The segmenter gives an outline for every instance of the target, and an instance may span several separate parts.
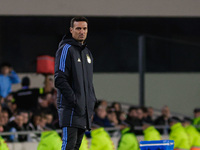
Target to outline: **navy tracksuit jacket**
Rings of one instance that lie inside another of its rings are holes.
[[[59,123],[61,128],[66,127],[75,127],[85,129],[91,129],[91,116],[93,115],[93,111],[96,100],[96,98],[93,86],[93,58],[91,53],[85,44],[81,45],[80,43],[73,39],[67,39],[65,36],[61,42],[60,41],[59,47],[56,53],[55,68],[55,85],[58,90],[57,102],[57,106],[59,118]]]

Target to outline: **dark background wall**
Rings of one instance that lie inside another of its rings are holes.
[[[95,58],[94,71],[97,72],[138,72],[138,37],[141,35],[148,35],[146,44],[147,50],[146,55],[147,63],[146,70],[149,72],[200,72],[200,43],[199,45],[200,37],[200,32],[199,28],[200,24],[200,18],[179,18],[127,17],[88,17],[89,21],[89,32],[87,40],[88,46],[91,50]],[[0,62],[11,62],[17,72],[36,72],[36,56],[46,54],[54,56],[59,42],[64,34],[68,32],[69,24],[71,17],[38,17],[36,16],[28,17],[0,16]]]

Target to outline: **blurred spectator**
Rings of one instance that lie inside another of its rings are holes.
[[[121,133],[122,134],[118,144],[118,149],[116,150],[139,150],[139,146],[138,141],[134,133],[135,132],[133,128],[129,128],[125,126],[124,125],[124,129],[123,127]]]
[[[45,115],[46,114],[41,114],[41,115],[39,123],[38,130],[43,131],[44,131],[44,129],[47,123],[47,119]]]
[[[120,126],[121,125],[129,125],[125,122],[127,117],[127,116],[125,112],[123,110],[121,113],[120,111],[118,118]]]
[[[0,136],[0,150],[9,150],[9,148],[4,139]],[[0,123],[0,133],[4,131],[3,128],[3,127]],[[0,117],[1,119],[1,115],[0,113]]]
[[[137,107],[135,107],[131,106],[128,111],[128,113],[127,118],[125,122],[127,122],[129,125],[134,126],[136,125],[138,121],[137,116],[138,118],[137,113]]]
[[[7,126],[7,125],[9,121],[9,114],[7,110],[5,109],[4,108],[1,112],[1,125],[3,126],[4,130],[4,131],[8,131]]]
[[[52,97],[52,94],[50,93],[46,93],[44,94],[39,96],[39,98],[38,103],[39,101],[37,111],[43,112],[47,112],[50,111],[49,105]]]
[[[152,122],[154,119],[154,111],[153,107],[148,107],[147,109],[148,113],[148,117],[151,118]]]
[[[32,118],[29,124],[28,125],[29,130],[35,131],[33,130],[39,130],[39,126],[41,118],[41,115],[38,113],[34,113],[36,114],[33,114]]]
[[[3,63],[1,66],[0,82],[0,96],[2,97],[5,98],[6,98],[11,91],[11,85],[13,84],[20,83],[20,80],[18,76],[12,68],[10,64],[8,63]],[[4,100],[1,98],[1,102]]]
[[[56,150],[61,149],[62,145],[62,141],[61,138],[56,131],[52,130],[54,129],[52,126],[48,125],[43,127],[44,131],[42,132],[41,139],[38,145],[37,150]]]
[[[179,118],[175,117],[171,117],[169,120],[170,130],[171,128],[170,135],[169,139],[171,140],[174,140],[174,149],[177,150],[175,149],[179,150],[178,149],[190,150],[190,143],[189,138],[183,126],[181,125],[180,120]]]
[[[16,101],[7,101],[7,105],[10,113],[9,116],[9,121],[12,121],[13,120],[15,115],[19,112],[17,110],[17,106],[15,102]]]
[[[92,126],[91,136],[92,138],[91,143],[90,150],[115,150],[114,144],[111,139],[110,135],[103,129],[105,128],[99,127],[101,128],[93,127]]]
[[[142,125],[144,136],[144,140],[147,141],[157,140],[161,140],[161,136],[157,129],[154,128],[156,127],[152,126],[152,122],[150,121],[151,122],[145,121],[143,121],[143,127]]]
[[[44,88],[43,87],[44,92],[42,93],[51,93],[52,95],[56,94],[55,95],[57,94],[55,87],[54,89],[54,82],[52,78],[51,78],[47,75],[45,75]]]
[[[96,109],[95,108],[95,113],[93,121],[94,123],[99,125],[103,127],[113,127],[113,126],[108,119],[107,116],[106,108],[103,106],[99,104],[98,105]]]
[[[100,105],[107,109],[108,105],[107,101],[105,100],[98,100],[97,105],[95,105],[95,108]]]
[[[184,117],[183,122],[182,120],[182,125],[183,125],[186,131],[189,136],[191,150],[200,150],[200,135],[198,131],[191,123],[192,123],[192,119],[188,118],[189,117]]]
[[[16,115],[15,120],[12,120],[14,121],[8,123],[9,130],[10,132],[25,131],[24,127],[23,126],[24,121],[22,120],[24,120],[22,115],[20,113]],[[25,141],[27,140],[27,136],[25,135],[11,135],[9,139],[9,141],[18,141],[20,142]]]
[[[139,124],[137,125],[142,126],[142,123],[144,119],[144,113],[142,108],[137,108],[137,114],[138,122]]]
[[[61,149],[62,145],[62,141],[61,138],[56,131],[52,130],[55,129],[50,126],[46,126],[45,125],[44,130],[41,135],[41,139],[38,145],[37,150],[56,150]]]
[[[34,111],[38,104],[38,98],[40,94],[43,94],[41,90],[37,88],[31,89],[30,86],[30,81],[29,77],[23,77],[21,84],[22,85],[22,89],[19,90],[13,94],[14,96],[15,102],[17,106],[17,109],[21,110]]]
[[[49,112],[44,114],[46,115],[45,116],[47,120],[47,124],[52,124],[53,120],[53,115]]]
[[[162,109],[162,113],[161,116],[159,116],[156,120],[155,118],[154,124],[157,125],[162,125],[166,127],[163,129],[159,129],[159,132],[162,134],[168,134],[169,132],[168,125],[168,121],[170,117],[170,111],[168,106],[164,106]]]
[[[148,109],[146,107],[142,107],[143,115],[143,120],[145,120],[145,121],[150,123],[153,124],[153,120],[151,118],[148,114]]]
[[[111,106],[115,109],[116,112],[121,112],[122,111],[121,106],[122,105],[118,102],[113,102]]]
[[[197,129],[200,133],[200,108],[196,108],[195,110],[194,108],[194,116],[193,125],[196,126]]]
[[[115,110],[115,108],[111,107],[109,109],[108,107],[107,115],[108,119],[113,126],[117,126],[119,124]]]
[[[25,130],[29,130],[29,125],[28,127],[29,123],[29,113],[27,111],[23,111],[22,110],[21,115],[23,118],[23,126]]]

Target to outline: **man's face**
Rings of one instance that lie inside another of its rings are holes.
[[[164,107],[162,110],[162,115],[165,117],[169,117],[170,115],[170,111],[168,107]]]
[[[78,41],[82,43],[83,45],[83,43],[87,37],[88,29],[88,27],[87,22],[83,21],[75,21],[73,25],[73,27],[70,27],[70,31],[71,33],[73,38]]]
[[[24,112],[20,114],[23,116],[23,123],[26,124],[28,123],[29,117],[27,112]]]
[[[8,75],[10,71],[10,68],[7,66],[5,66],[1,68],[1,73],[4,75]]]
[[[7,124],[9,120],[9,116],[7,112],[2,112],[2,118],[4,122],[4,126],[5,125]]]
[[[17,115],[15,121],[19,127],[22,127],[24,122],[23,121],[23,116],[19,115]]]
[[[194,116],[195,118],[200,117],[200,112],[196,112],[195,114],[194,112]]]

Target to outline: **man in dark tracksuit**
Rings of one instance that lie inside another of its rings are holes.
[[[71,24],[70,31],[72,35],[72,38],[68,39],[65,36],[61,42],[60,41],[59,47],[56,53],[55,68],[55,85],[58,90],[57,104],[59,119],[59,124],[63,131],[63,137],[62,150],[78,150],[80,146],[85,130],[90,130],[91,126],[91,118],[93,114],[94,104],[95,106],[96,99],[93,86],[93,58],[91,53],[84,42],[87,36],[88,22],[86,18],[82,17],[76,17],[71,20]]]

